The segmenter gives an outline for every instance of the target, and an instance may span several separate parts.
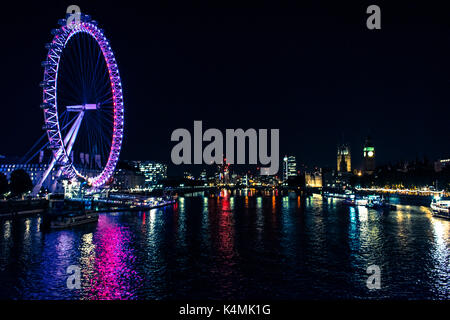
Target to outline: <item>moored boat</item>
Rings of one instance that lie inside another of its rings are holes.
[[[90,223],[97,222],[99,217],[98,213],[94,212],[89,213],[85,212],[83,213],[71,213],[63,215],[56,217],[50,221],[50,229],[58,229],[67,228],[84,224]]]
[[[430,206],[432,210],[432,215],[438,217],[444,218],[446,219],[450,219],[450,200],[446,200],[434,199],[431,204]]]
[[[342,202],[345,204],[351,206],[366,206],[368,201],[366,198],[358,196],[354,194],[350,194],[352,195],[348,195],[346,199]]]
[[[349,191],[342,192],[338,192],[322,191],[322,194],[323,198],[331,198],[342,199],[346,199],[353,194]]]
[[[390,202],[386,200],[382,197],[377,195],[370,195],[367,197],[368,201],[366,205],[367,208],[376,209],[378,210],[382,209],[386,209],[395,210],[396,208],[396,206],[389,203]]]

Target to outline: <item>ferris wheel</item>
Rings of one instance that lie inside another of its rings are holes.
[[[74,24],[68,24],[65,18],[59,21],[60,27],[52,30],[53,40],[45,46],[48,51],[46,58],[42,63],[44,70],[44,78],[40,85],[43,90],[43,101],[41,105],[44,115],[44,127],[48,140],[48,147],[52,152],[52,160],[40,181],[35,187],[34,193],[39,192],[41,186],[52,170],[57,172],[57,178],[81,181],[94,188],[100,188],[109,182],[112,177],[118,161],[123,139],[124,123],[124,109],[122,87],[118,66],[109,42],[103,31],[88,15],[80,14],[80,20]]]

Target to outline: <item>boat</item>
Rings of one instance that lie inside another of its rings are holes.
[[[72,213],[61,215],[56,217],[50,221],[50,229],[62,229],[85,224],[90,223],[97,222],[99,217],[98,212],[84,212],[80,213]]]
[[[329,198],[346,199],[351,195],[351,192],[347,191],[344,193],[331,192],[327,191],[324,191],[323,190],[322,195],[324,199]]]
[[[366,205],[367,208],[375,209],[379,210],[380,209],[386,209],[395,210],[396,208],[396,206],[391,204],[386,200],[382,197],[377,195],[370,195],[367,197],[368,201]]]
[[[65,198],[64,194],[60,194],[56,193],[57,194],[49,194],[47,198],[48,200],[48,211],[47,213],[51,215],[59,215],[63,213],[65,209]]]
[[[351,190],[347,190],[343,193],[335,193],[326,191],[322,192],[323,199],[332,198],[341,199],[343,200],[343,204],[351,206],[365,206],[367,203],[367,198],[364,197],[359,195],[354,194]]]
[[[354,194],[350,194],[344,199],[343,203],[350,206],[366,206],[368,202],[368,201],[366,198],[358,196]]]
[[[446,200],[434,199],[433,200],[430,206],[432,210],[432,215],[438,217],[448,219],[450,219],[450,200]]]

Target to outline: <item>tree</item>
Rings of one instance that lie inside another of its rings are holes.
[[[9,188],[13,196],[20,196],[27,192],[32,190],[33,186],[32,182],[27,172],[22,169],[17,169],[11,173]]]
[[[0,173],[0,197],[7,193],[9,189],[7,177],[2,173]]]

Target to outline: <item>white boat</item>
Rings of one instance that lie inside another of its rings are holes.
[[[354,194],[351,194],[345,199],[343,203],[350,206],[366,206],[368,202],[367,198],[358,196]]]
[[[430,206],[431,207],[433,216],[441,217],[443,218],[450,219],[450,200],[433,200],[433,201]]]
[[[396,208],[396,206],[389,203],[389,201],[388,201],[381,196],[377,195],[369,195],[368,197],[367,195],[368,202],[366,205],[367,208],[375,209],[377,210],[386,209],[390,209],[395,210]]]

